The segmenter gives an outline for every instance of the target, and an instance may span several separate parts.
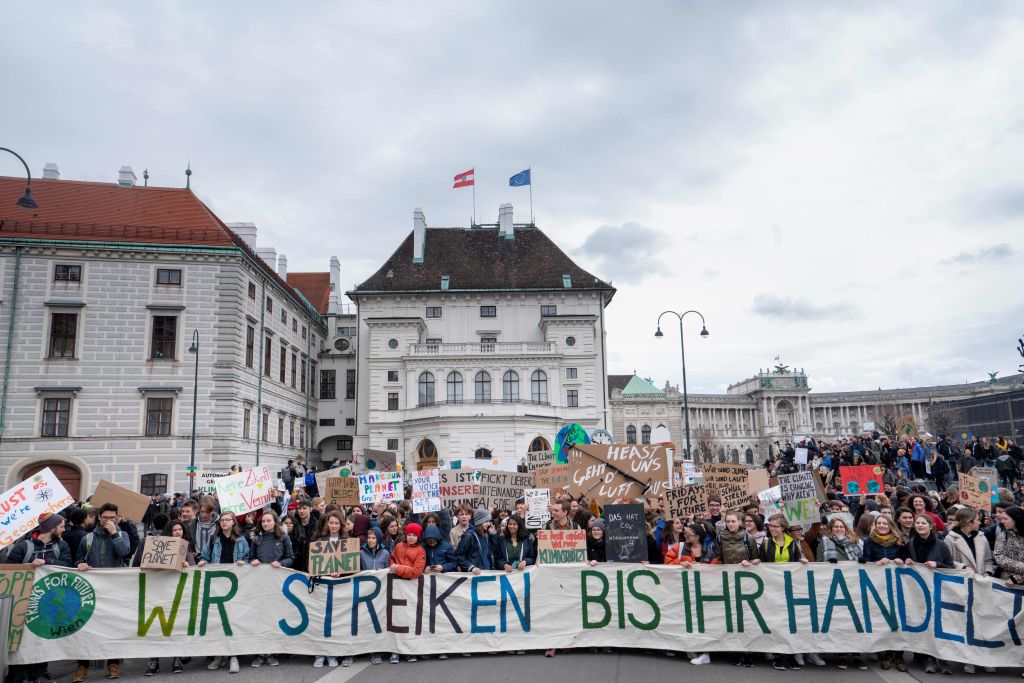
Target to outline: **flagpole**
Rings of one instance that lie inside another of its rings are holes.
[[[475,193],[475,166],[474,164],[473,173],[474,181],[472,186],[473,190],[472,189],[473,199],[473,215],[471,228],[475,226],[476,222],[476,218]]]
[[[533,209],[532,186],[532,165],[528,166],[530,182],[529,186],[531,215],[531,225],[535,225],[535,221]]]

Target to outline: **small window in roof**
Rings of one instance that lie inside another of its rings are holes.
[[[440,286],[441,290],[448,290],[450,281],[450,277],[447,275],[442,275]]]
[[[570,274],[562,274],[562,280],[563,288],[572,288],[571,278]]]

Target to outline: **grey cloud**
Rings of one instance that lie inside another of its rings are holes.
[[[1009,243],[1001,243],[992,246],[986,247],[972,251],[965,251],[949,258],[943,259],[942,263],[946,265],[971,265],[983,263],[989,263],[1004,260],[1010,258],[1015,253]]]
[[[989,191],[966,200],[966,214],[972,219],[998,222],[1006,220],[1018,219],[1024,216],[1024,186],[1006,187]]]
[[[846,319],[859,316],[859,309],[854,305],[847,302],[837,302],[830,304],[815,304],[804,298],[782,297],[766,294],[755,295],[752,311],[756,314],[764,317],[795,321],[812,321],[828,319]]]
[[[666,234],[634,222],[629,222],[618,226],[604,225],[591,232],[576,251],[594,263],[595,274],[618,283],[638,283],[653,275],[664,275],[672,272],[662,257],[671,241]]]

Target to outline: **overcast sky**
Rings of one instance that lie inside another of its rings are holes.
[[[256,222],[261,243],[287,253],[290,270],[327,270],[331,253],[340,256],[346,289],[372,273],[411,229],[413,207],[422,207],[431,226],[464,226],[471,212],[470,190],[451,190],[452,175],[476,166],[478,216],[496,216],[499,203],[513,202],[517,216],[529,214],[527,188],[509,188],[508,177],[532,164],[536,222],[582,266],[619,288],[607,311],[610,373],[637,372],[659,383],[680,381],[678,331],[671,323],[660,341],[651,336],[662,309],[703,311],[712,336],[701,340],[698,320],[687,317],[688,382],[692,392],[716,392],[781,359],[808,372],[818,391],[979,381],[991,371],[1012,375],[1021,360],[1013,348],[1024,329],[1024,173],[1024,8],[1013,2],[800,3],[588,2],[272,3],[7,3],[2,10],[0,145],[14,147],[39,174],[45,162],[58,162],[64,179],[115,181],[121,164],[149,170],[153,185],[181,185],[190,160],[193,188],[223,220]],[[0,160],[0,173],[16,176],[21,170],[14,159]]]

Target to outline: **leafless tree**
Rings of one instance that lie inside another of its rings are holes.
[[[876,429],[892,438],[896,438],[897,434],[897,421],[901,414],[899,408],[893,404],[881,404],[876,407],[875,416]]]
[[[716,458],[715,454],[718,452],[719,446],[712,431],[706,427],[698,427],[694,432],[694,449],[696,454],[699,454],[701,459],[705,461],[714,461]]]
[[[941,434],[951,435],[960,431],[963,425],[964,417],[964,410],[954,402],[946,402],[932,403],[928,410],[928,424],[931,432],[936,435]]]

